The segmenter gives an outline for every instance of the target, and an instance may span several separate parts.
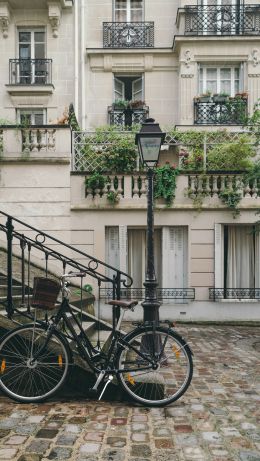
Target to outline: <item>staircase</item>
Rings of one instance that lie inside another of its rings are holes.
[[[72,271],[84,271],[87,275],[87,281],[93,279],[100,293],[102,286],[111,286],[114,299],[119,299],[121,287],[131,286],[131,278],[126,274],[59,240],[0,211],[0,336],[19,325],[31,322],[36,312],[30,305],[34,277],[49,277],[59,279],[60,275]],[[95,298],[88,283],[86,287],[74,285],[70,285],[70,304],[74,314],[93,345],[99,344],[102,349],[107,348],[111,335],[112,326],[95,315]],[[79,356],[74,342],[67,337],[74,354],[74,365],[69,382],[70,392],[76,390],[83,390],[82,383],[87,382],[84,388],[85,392],[95,380],[87,365]],[[37,310],[37,317],[46,315],[45,311]],[[79,330],[77,324],[73,322],[74,329]],[[44,242],[48,240],[48,246]],[[63,333],[67,334],[64,328]]]

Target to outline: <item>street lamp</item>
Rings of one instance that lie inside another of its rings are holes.
[[[147,168],[147,180],[148,184],[147,189],[147,225],[146,248],[146,276],[144,284],[145,290],[145,299],[142,304],[144,311],[144,321],[159,321],[159,310],[160,304],[157,298],[157,291],[156,289],[158,284],[154,268],[154,224],[153,201],[154,178],[156,164],[157,166],[161,146],[165,138],[165,134],[161,130],[158,123],[155,123],[154,119],[148,117],[142,125],[140,132],[136,134],[135,140],[135,144],[137,144],[141,161]]]

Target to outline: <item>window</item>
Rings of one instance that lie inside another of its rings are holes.
[[[143,75],[129,76],[122,76],[114,75],[114,100],[120,99],[129,100],[127,101],[134,100],[142,100],[144,99],[143,95],[144,91],[143,86]]]
[[[224,226],[224,288],[260,288],[260,240],[259,233],[254,232],[254,226],[230,226]]]
[[[46,124],[46,110],[44,109],[20,109],[18,110],[17,111],[17,118],[18,122],[24,125],[42,125]]]
[[[224,92],[233,97],[239,91],[241,86],[240,81],[240,76],[241,74],[239,66],[201,66],[199,72],[199,92],[200,94],[204,93],[208,90],[213,93],[219,93]]]
[[[31,30],[23,29],[25,30],[19,29],[18,32],[18,44],[19,66],[19,84],[46,84],[47,72],[45,56],[45,51],[46,47],[45,42],[45,31],[42,29]]]
[[[173,227],[164,227],[155,229],[154,238],[155,272],[159,287],[166,288],[187,288],[188,283],[187,276],[187,257],[188,235],[187,228],[182,226],[177,226]],[[125,226],[112,226],[106,228],[105,236],[106,238],[106,262],[112,266],[117,267],[121,270],[130,274],[133,278],[133,284],[132,288],[143,288],[143,283],[145,279],[146,251],[146,229],[137,228],[132,228]],[[172,298],[169,302],[175,302]],[[183,301],[177,300],[178,303]]]
[[[143,21],[143,0],[115,0],[114,3],[114,21],[117,22],[138,22]]]

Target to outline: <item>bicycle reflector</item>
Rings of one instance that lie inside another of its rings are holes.
[[[63,364],[62,356],[60,354],[58,357],[58,363],[61,368]]]
[[[6,366],[6,361],[7,360],[3,359],[1,365],[1,373],[3,374],[5,370]]]
[[[127,377],[128,382],[132,385],[135,385],[135,381],[131,375],[129,373]]]
[[[176,346],[172,346],[174,347],[172,348],[174,353],[175,353],[176,358],[179,359],[180,357],[180,351]]]

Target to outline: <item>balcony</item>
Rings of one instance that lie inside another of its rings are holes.
[[[260,299],[260,288],[210,288],[209,291],[209,299],[214,301],[229,300],[252,300],[259,301]]]
[[[192,36],[197,35],[259,35],[260,31],[260,5],[253,5],[242,6],[228,5],[188,6],[178,11],[178,17],[181,22],[181,16],[184,16],[184,24],[179,28],[184,29],[184,34]]]
[[[9,59],[9,85],[52,85],[52,59]]]
[[[131,108],[129,107],[125,109],[118,109],[113,106],[108,107],[109,125],[114,125],[120,127],[131,127],[132,125],[139,124],[143,123],[145,119],[149,116],[149,109],[146,105],[141,108]]]
[[[154,48],[154,22],[103,22],[103,48]]]
[[[172,299],[179,303],[187,303],[195,300],[195,288],[156,288],[157,296],[159,301],[164,304],[171,303]],[[120,299],[134,299],[145,300],[145,288],[128,288],[120,290]],[[109,300],[113,299],[113,290],[109,288],[100,288],[100,299],[105,299],[107,303]]]
[[[11,162],[24,161],[28,162],[30,161],[51,161],[55,158],[59,159],[62,162],[65,158],[68,163],[70,155],[71,136],[70,127],[67,125],[46,125],[22,127],[14,126],[8,125],[10,126],[0,126],[0,162],[7,163]]]
[[[221,102],[216,102],[210,98],[208,98],[208,102],[204,102],[201,98],[201,101],[197,97],[194,101],[194,124],[199,125],[240,125],[244,123],[246,119],[247,113],[247,99],[235,98],[230,98],[225,101]]]

